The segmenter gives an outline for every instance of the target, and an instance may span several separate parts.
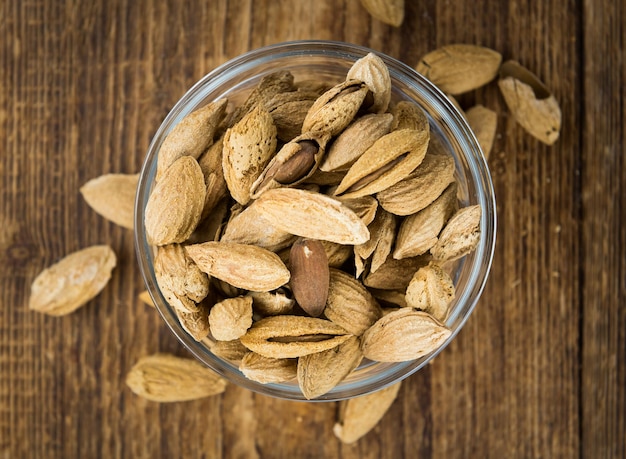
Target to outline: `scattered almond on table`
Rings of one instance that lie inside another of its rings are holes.
[[[38,275],[31,286],[31,294],[29,302],[29,309],[54,316],[62,316],[73,312],[88,302],[101,292],[111,278],[111,273],[116,264],[116,255],[108,245],[99,245],[83,249],[68,255],[58,262],[47,268]]]
[[[387,24],[397,27],[401,25],[404,19],[405,7],[404,0],[360,0],[362,5],[368,12],[371,16]]]
[[[379,391],[366,395],[339,402],[339,413],[337,422],[333,429],[336,436],[344,443],[350,444],[355,442],[373,429],[382,418],[394,402],[403,383],[399,382]]]
[[[132,230],[134,226],[134,200],[139,179],[139,174],[107,174],[91,180],[81,187],[80,191],[83,197],[90,207],[95,210],[98,214],[118,225]]]
[[[561,126],[561,111],[557,101],[548,89],[535,75],[515,61],[508,61],[500,68],[500,78],[498,82],[499,87],[507,105],[516,120],[525,130],[545,144],[551,145],[558,139]]]
[[[218,394],[223,392],[227,386],[227,382],[212,371],[193,359],[179,357],[168,354],[154,354],[140,359],[132,368],[126,378],[126,383],[133,392],[149,400],[160,402],[172,402],[193,400]]]

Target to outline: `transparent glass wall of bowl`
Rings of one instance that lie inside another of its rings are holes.
[[[235,365],[212,354],[206,345],[197,342],[181,328],[175,314],[158,290],[153,267],[154,249],[147,244],[143,220],[145,207],[154,182],[158,150],[168,132],[189,113],[211,101],[227,97],[231,106],[239,104],[262,77],[279,70],[289,70],[297,80],[318,78],[331,83],[341,82],[352,64],[372,50],[351,44],[320,41],[304,41],[284,43],[249,52],[222,65],[195,84],[175,105],[165,119],[152,140],[142,170],[136,201],[135,238],[138,260],[142,274],[159,312],[171,330],[196,358],[232,382],[259,393],[292,400],[305,400],[295,382],[263,385],[247,379]],[[377,52],[389,68],[393,89],[393,101],[413,100],[427,112],[432,134],[437,137],[456,160],[456,177],[459,187],[459,197],[463,205],[480,204],[483,210],[481,220],[481,238],[478,248],[459,263],[454,277],[457,291],[446,325],[452,329],[452,335],[441,348],[429,355],[414,361],[394,364],[366,362],[335,389],[315,401],[339,400],[365,394],[383,388],[408,376],[421,368],[446,347],[461,329],[473,310],[483,289],[491,264],[495,243],[496,216],[493,188],[488,169],[475,137],[462,116],[439,90],[412,69],[396,60]]]

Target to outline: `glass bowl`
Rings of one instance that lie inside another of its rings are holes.
[[[445,324],[453,331],[446,342],[434,352],[417,360],[400,363],[365,362],[333,390],[312,401],[334,401],[366,394],[384,388],[405,378],[422,368],[451,342],[466,322],[477,303],[487,279],[495,247],[496,213],[493,186],[487,165],[476,139],[464,118],[444,94],[425,78],[403,63],[368,48],[346,43],[323,41],[298,41],[277,44],[248,52],[225,63],[201,79],[177,102],[158,129],[151,143],[142,169],[137,192],[135,212],[135,239],[138,262],[147,287],[161,316],[178,339],[196,358],[231,382],[259,393],[291,400],[305,400],[296,382],[263,384],[247,379],[234,364],[211,353],[207,345],[196,341],[181,327],[174,311],[164,298],[157,285],[154,269],[154,249],[147,242],[144,224],[144,214],[149,195],[154,183],[159,148],[167,134],[187,115],[209,102],[224,97],[241,102],[244,93],[254,87],[263,76],[279,70],[289,70],[297,80],[320,79],[334,84],[344,80],[348,70],[356,60],[374,51],[388,66],[393,88],[392,101],[411,100],[419,104],[428,115],[432,136],[438,137],[444,147],[453,155],[456,165],[455,177],[458,184],[458,195],[461,205],[479,204],[482,208],[480,241],[476,249],[460,261],[453,276],[456,288],[456,296]]]

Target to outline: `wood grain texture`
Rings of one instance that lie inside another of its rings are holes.
[[[626,453],[626,309],[624,305],[626,296],[626,197],[622,188],[626,182],[626,163],[624,156],[626,141],[626,88],[624,76],[626,69],[626,32],[623,25],[626,20],[626,4],[617,2],[599,10],[593,2],[584,1],[584,112],[582,137],[582,223],[581,242],[582,260],[584,264],[582,298],[582,376],[581,413],[582,451],[585,456],[603,458],[623,457]]]
[[[372,20],[357,0],[230,0],[218,1],[96,0],[90,1],[0,0],[0,447],[1,458],[198,458],[379,458],[624,457],[626,453],[626,314],[622,305],[626,297],[626,200],[620,186],[626,182],[625,139],[626,9],[623,2],[512,0],[508,2],[445,0],[407,1],[406,22],[397,29]],[[151,138],[169,109],[195,81],[223,62],[253,48],[287,40],[310,38],[342,40],[368,46],[414,65],[422,55],[440,45],[462,42],[489,46],[530,68],[552,89],[564,112],[561,139],[549,148],[524,133],[507,111],[494,83],[458,99],[465,108],[478,102],[499,112],[497,137],[490,161],[498,204],[498,243],[491,277],[478,307],[457,339],[429,366],[406,380],[395,403],[378,426],[355,445],[342,445],[332,434],[337,405],[294,403],[266,397],[232,386],[221,396],[194,402],[161,405],[135,397],[124,384],[125,375],[139,357],[159,351],[187,355],[154,311],[135,298],[144,288],[136,263],[131,232],[104,221],[81,199],[78,188],[89,179],[107,173],[137,173]],[[109,243],[118,254],[118,266],[103,293],[71,316],[56,319],[27,311],[29,287],[36,274],[68,253],[96,243]]]

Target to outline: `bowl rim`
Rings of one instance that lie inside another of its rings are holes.
[[[135,251],[145,285],[159,313],[177,339],[198,360],[231,382],[258,393],[288,400],[314,402],[337,401],[377,391],[400,381],[421,369],[443,351],[462,329],[476,307],[488,279],[495,251],[497,221],[495,195],[489,169],[476,137],[464,117],[440,89],[406,64],[382,52],[347,42],[323,40],[299,40],[278,43],[251,50],[220,65],[193,84],[169,111],[152,138],[142,165],[135,201],[134,230]],[[151,249],[146,240],[143,216],[153,178],[158,149],[166,135],[182,118],[194,110],[207,99],[207,85],[214,87],[227,83],[235,70],[242,71],[264,63],[263,59],[277,59],[296,56],[300,57],[325,56],[329,58],[355,60],[363,56],[372,51],[383,60],[393,75],[403,75],[415,84],[415,89],[426,90],[435,106],[445,110],[437,110],[438,115],[444,115],[446,122],[457,128],[461,137],[469,146],[470,157],[464,149],[464,158],[470,160],[471,177],[476,184],[477,198],[482,208],[481,217],[481,239],[474,254],[468,286],[464,291],[464,302],[469,301],[460,320],[446,341],[436,350],[421,359],[390,365],[391,369],[371,383],[354,383],[338,386],[318,399],[308,400],[298,391],[286,388],[285,384],[261,384],[248,379],[233,365],[209,352],[200,350],[196,341],[180,326],[174,312],[164,299],[156,282],[150,253]]]

